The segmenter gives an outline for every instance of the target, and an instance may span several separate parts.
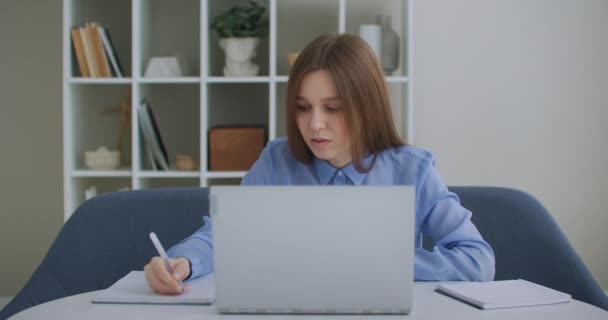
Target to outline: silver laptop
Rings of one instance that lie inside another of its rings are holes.
[[[398,314],[409,313],[412,302],[414,255],[414,240],[415,192],[413,186],[211,186],[210,191],[210,210],[213,230],[216,296],[215,304],[218,311],[224,313],[299,313]]]

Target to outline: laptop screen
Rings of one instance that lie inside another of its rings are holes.
[[[407,313],[411,307],[414,257],[414,186],[211,186],[210,191],[210,206],[213,228],[216,287],[216,306],[220,312],[279,313]]]

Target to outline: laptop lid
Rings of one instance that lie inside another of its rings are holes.
[[[212,217],[216,290],[216,307],[220,312],[239,313],[408,313],[412,304],[415,194],[413,186],[210,186],[210,212]]]

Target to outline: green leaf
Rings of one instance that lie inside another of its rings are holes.
[[[234,6],[211,19],[210,27],[221,37],[246,37],[255,36],[262,37],[268,35],[268,19],[265,15],[266,11],[265,3],[248,0],[245,4]]]

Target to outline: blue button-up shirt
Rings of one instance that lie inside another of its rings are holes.
[[[415,279],[435,281],[456,280],[487,281],[493,280],[495,271],[494,254],[490,246],[483,239],[471,221],[471,212],[460,205],[458,197],[447,189],[435,168],[433,155],[427,151],[411,146],[406,146],[385,150],[379,154],[371,171],[367,173],[359,173],[352,163],[341,169],[335,168],[325,161],[316,158],[309,164],[303,164],[293,157],[285,137],[269,142],[259,158],[242,180],[243,185],[416,185],[416,207],[415,230],[417,236],[415,243]],[[197,277],[213,271],[211,225],[209,218],[204,217],[204,226],[180,243],[171,248],[168,253],[172,257],[184,256],[190,260],[192,267],[192,277]],[[432,253],[422,248],[421,234],[429,234],[435,243]],[[363,162],[366,167],[372,162],[373,156],[369,155]]]

